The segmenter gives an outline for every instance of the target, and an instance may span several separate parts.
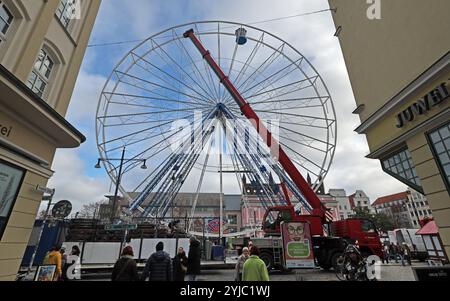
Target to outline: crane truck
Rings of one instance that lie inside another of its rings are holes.
[[[283,262],[282,257],[283,256],[280,229],[281,222],[292,221],[309,223],[313,242],[314,254],[318,265],[324,269],[329,269],[335,265],[338,258],[344,250],[346,240],[357,240],[361,251],[365,254],[373,254],[381,256],[382,250],[380,238],[375,227],[370,221],[356,218],[333,222],[326,207],[322,203],[315,192],[302,175],[278,142],[260,119],[256,113],[216,62],[209,51],[205,48],[193,29],[184,32],[184,38],[190,39],[203,58],[238,105],[243,116],[250,120],[257,131],[270,150],[272,157],[276,157],[284,170],[289,177],[289,181],[294,183],[296,190],[300,191],[302,197],[312,208],[308,214],[301,214],[292,203],[283,182],[282,185],[287,205],[268,207],[262,226],[267,237],[252,240],[253,244],[260,247],[262,254],[262,258],[270,268]],[[226,106],[221,104],[220,108],[226,114]],[[245,239],[241,239],[241,246],[245,245]],[[234,245],[240,245],[238,240]]]

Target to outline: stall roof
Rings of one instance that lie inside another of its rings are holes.
[[[435,221],[430,221],[421,229],[415,234],[420,235],[429,235],[438,234],[438,228]]]

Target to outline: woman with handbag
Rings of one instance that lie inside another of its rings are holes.
[[[181,247],[178,248],[178,252],[177,254],[173,260],[173,280],[181,282],[185,281],[186,272],[187,272],[188,259],[186,256],[184,249]]]
[[[113,270],[111,278],[112,281],[138,281],[139,277],[136,263],[134,259],[134,255],[133,250],[131,246],[128,246],[123,249],[120,259],[116,263]]]

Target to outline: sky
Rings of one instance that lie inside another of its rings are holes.
[[[365,158],[369,151],[365,137],[354,132],[360,121],[358,116],[351,113],[356,107],[353,94],[338,40],[334,35],[335,29],[330,11],[323,13],[258,24],[256,26],[278,36],[289,43],[311,61],[327,85],[335,105],[338,123],[338,140],[334,161],[325,182],[326,189],[335,188],[344,188],[349,196],[357,190],[364,190],[373,202],[378,197],[405,190],[405,185],[384,173],[379,161]],[[100,44],[121,41],[141,40],[169,27],[193,21],[210,20],[223,20],[250,23],[330,8],[327,0],[244,0],[213,1],[207,0],[135,0],[131,1],[115,0],[103,0],[89,44]],[[117,46],[88,47],[80,72],[66,118],[87,137],[87,141],[79,148],[58,150],[52,168],[56,172],[50,180],[48,186],[56,189],[55,200],[67,199],[73,203],[75,213],[82,205],[103,200],[105,195],[113,193],[113,188],[105,170],[93,168],[99,156],[96,144],[95,119],[97,106],[102,89],[109,75],[121,58],[138,43],[125,43]]]

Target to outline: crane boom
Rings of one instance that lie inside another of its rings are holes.
[[[316,194],[301,174],[285,152],[281,146],[264,124],[261,122],[259,117],[249,104],[242,96],[230,80],[222,70],[220,66],[216,63],[211,54],[202,44],[195,34],[194,30],[190,29],[184,33],[184,38],[189,38],[193,43],[208,64],[217,76],[222,84],[237,103],[243,115],[252,122],[258,133],[270,149],[273,156],[278,156],[279,161],[286,172],[304,196],[313,209],[311,214],[320,217],[323,223],[327,223],[326,208],[322,203]]]

